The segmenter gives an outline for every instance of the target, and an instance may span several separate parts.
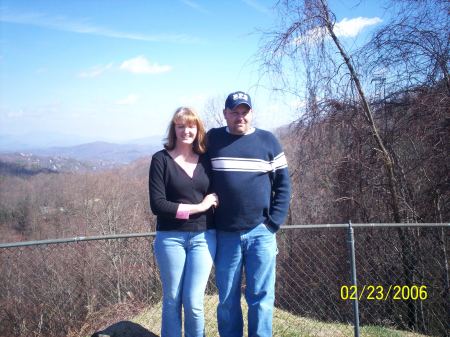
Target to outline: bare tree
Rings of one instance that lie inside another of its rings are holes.
[[[443,81],[449,96],[450,92],[449,64],[450,46],[450,21],[448,16],[450,9],[450,2],[443,0],[397,0],[388,2],[389,9],[393,13],[391,21],[385,24],[359,52],[358,58],[368,66],[368,72],[374,73],[381,72],[386,82],[387,90],[398,90],[399,86],[406,88],[412,88],[423,85],[429,85],[434,86]]]
[[[441,159],[449,140],[439,136],[440,131],[434,135],[410,122],[429,121],[423,112],[429,110],[431,127],[439,131],[445,128],[445,118],[441,111],[448,110],[448,30],[448,1],[400,1],[402,11],[376,34],[373,40],[358,53],[348,51],[336,33],[336,19],[326,0],[284,1],[278,3],[282,27],[267,35],[260,54],[265,71],[274,77],[274,89],[304,95],[306,106],[298,122],[301,136],[299,146],[308,148],[307,137],[315,137],[307,154],[299,157],[300,162],[313,153],[325,155],[322,164],[334,158],[336,163],[328,163],[327,168],[335,171],[322,174],[320,167],[311,172],[314,180],[322,180],[327,184],[326,189],[341,195],[335,200],[336,204],[353,204],[363,211],[364,218],[370,218],[369,211],[388,197],[388,221],[400,222],[409,220],[412,213],[414,221],[421,219],[415,183],[421,180],[420,174],[426,173],[428,178],[426,185],[439,187],[447,184],[448,178],[432,180],[430,172],[439,172],[419,163],[433,155]],[[421,272],[415,268],[418,261],[413,249],[419,242],[420,232],[399,228],[398,230],[405,284],[411,284],[420,279]],[[370,98],[368,84],[375,80],[380,67],[386,73],[383,79],[383,97]],[[410,302],[406,322],[409,328],[417,327],[423,314],[415,303]],[[371,199],[372,204],[365,202],[364,191],[378,192],[386,181],[387,190]],[[422,108],[420,116],[413,107],[425,101],[438,106],[431,110]],[[339,210],[352,215],[351,209],[335,206]],[[438,89],[442,82],[447,89],[447,94]],[[367,190],[367,180],[374,177],[378,179],[370,181],[371,187]],[[323,130],[327,132],[319,137],[313,134]],[[436,146],[431,145],[430,139],[435,139]],[[418,90],[418,85],[427,86],[422,90]],[[375,214],[382,215],[381,208]],[[320,148],[324,144],[329,146],[324,149]],[[431,24],[434,17],[438,22]],[[442,185],[434,185],[439,180]]]
[[[219,95],[217,96],[209,97],[206,102],[203,108],[202,113],[204,123],[207,130],[212,128],[224,126],[226,123],[223,114],[223,105],[224,99]]]
[[[271,70],[275,70],[276,74],[282,74],[284,58],[289,57],[295,65],[301,58],[306,69],[307,97],[307,109],[310,115],[316,119],[321,112],[318,103],[319,96],[329,97],[333,90],[337,92],[340,87],[349,88],[352,93],[356,92],[360,107],[359,111],[364,117],[374,142],[375,147],[383,161],[385,173],[387,178],[391,201],[391,210],[395,222],[401,222],[398,190],[395,182],[394,167],[392,155],[385,145],[374,119],[373,113],[358,73],[350,57],[335,32],[336,18],[325,0],[318,0],[314,1],[282,1],[284,20],[285,28],[278,32],[273,33],[273,36],[263,48],[263,64]],[[333,57],[336,51],[340,54],[340,60]],[[342,78],[347,78],[349,82],[343,83]],[[313,78],[313,73],[320,74],[320,76]],[[343,64],[346,69],[345,73],[342,69]]]

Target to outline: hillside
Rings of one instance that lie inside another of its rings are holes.
[[[83,172],[97,169],[95,165],[84,162],[71,158],[67,158],[56,156],[41,156],[30,153],[11,153],[9,154],[0,154],[0,175],[27,176],[35,175],[41,173],[75,172]]]
[[[70,147],[55,147],[44,149],[38,149],[33,151],[34,154],[44,156],[58,156],[68,158],[73,158],[78,160],[87,162],[100,167],[113,167],[119,165],[127,164],[138,158],[150,155],[157,151],[162,146],[158,144],[119,144],[104,142],[94,142]]]
[[[129,164],[141,158],[148,158],[155,152],[162,147],[154,138],[142,140],[142,143],[119,144],[103,142],[95,142],[67,147],[58,147],[42,148],[19,152],[6,152],[0,153],[0,174],[15,175],[32,175],[40,173],[71,172],[80,172],[95,171],[116,168]],[[153,143],[148,142],[150,139]]]

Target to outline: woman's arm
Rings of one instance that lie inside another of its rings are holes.
[[[156,215],[161,215],[181,219],[188,219],[190,214],[194,214],[203,212],[207,210],[212,206],[216,207],[218,204],[217,196],[213,193],[206,196],[201,203],[195,204],[185,204],[168,201],[166,195],[166,187],[164,181],[165,162],[161,156],[154,156],[151,163],[149,175],[150,204],[152,212]]]
[[[166,195],[166,188],[164,180],[164,173],[166,164],[162,156],[158,155],[154,155],[151,162],[149,174],[149,183],[150,201],[150,205],[152,212],[156,215],[160,215],[167,216],[175,218],[179,203],[172,202],[167,200]]]
[[[218,199],[216,194],[215,193],[211,193],[211,194],[206,195],[202,202],[198,204],[179,204],[179,206],[177,210],[176,218],[181,219],[188,219],[190,214],[194,214],[203,212],[209,209],[211,206],[216,207],[218,206]]]

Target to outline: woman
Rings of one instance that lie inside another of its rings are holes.
[[[184,329],[186,337],[204,337],[204,324],[203,303],[205,290],[216,251],[216,236],[212,221],[212,208],[218,206],[218,199],[214,193],[210,193],[210,163],[205,154],[205,129],[197,114],[190,108],[182,107],[177,109],[170,123],[165,149],[154,154],[151,161],[149,183],[151,209],[157,217],[157,231],[154,247],[155,254],[160,272],[163,290],[163,303],[161,337],[174,337],[181,336],[181,307],[184,306]]]

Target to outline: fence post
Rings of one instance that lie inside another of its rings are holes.
[[[349,250],[350,258],[350,265],[352,288],[356,290],[355,292],[355,298],[353,301],[354,325],[354,337],[360,337],[359,330],[359,317],[358,294],[357,282],[356,271],[355,255],[354,238],[354,230],[351,225],[351,221],[349,221],[348,226],[348,234],[347,241]]]

